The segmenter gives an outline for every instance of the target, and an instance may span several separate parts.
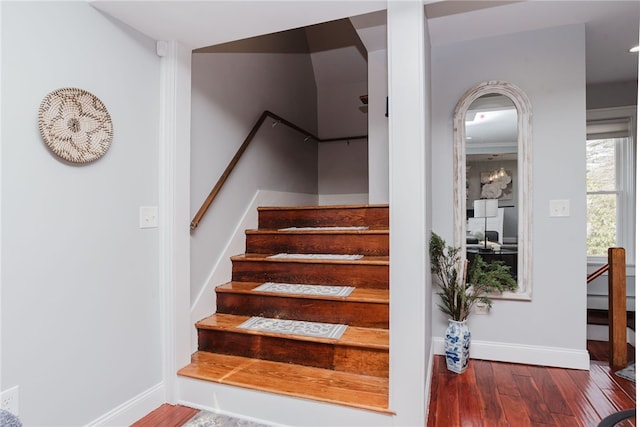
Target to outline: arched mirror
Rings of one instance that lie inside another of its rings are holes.
[[[528,98],[518,87],[507,82],[491,81],[477,85],[465,93],[456,106],[454,118],[454,159],[455,163],[454,214],[455,240],[469,260],[481,255],[488,263],[499,260],[510,266],[513,275],[518,281],[518,290],[512,293],[505,293],[501,298],[522,299],[531,299],[532,290],[531,175],[531,107]]]

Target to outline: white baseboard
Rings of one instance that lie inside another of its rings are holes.
[[[197,408],[234,417],[277,426],[293,426],[302,427],[306,426],[321,427],[348,426],[393,427],[393,416],[372,411],[364,410],[299,398],[258,391],[239,387],[180,377],[178,383],[180,399],[178,403]]]
[[[430,346],[430,350],[428,358],[428,362],[426,374],[427,375],[425,383],[425,397],[426,397],[425,401],[427,402],[425,410],[425,420],[428,420],[429,412],[429,403],[431,400],[431,383],[433,379],[433,371],[435,350],[435,346],[432,340],[432,345]]]
[[[91,422],[85,425],[87,427],[108,426],[112,427],[119,426],[129,426],[166,402],[165,397],[165,383],[160,383],[138,395]]]
[[[470,350],[470,358],[477,359],[544,366],[558,367],[574,369],[588,370],[590,365],[589,356],[587,349],[581,350],[562,348],[526,345],[472,340]],[[433,337],[434,354],[444,355],[444,339],[439,337]]]

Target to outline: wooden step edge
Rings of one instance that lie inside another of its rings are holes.
[[[347,204],[345,205],[322,205],[316,206],[312,205],[302,206],[260,206],[257,208],[258,212],[263,211],[285,211],[308,210],[329,210],[333,209],[338,210],[357,209],[376,208],[387,208],[390,206],[387,204]]]
[[[245,229],[245,235],[323,235],[389,235],[389,229],[379,229],[349,229],[331,230],[325,229],[321,230],[301,229]]]
[[[240,328],[222,328],[204,324],[197,322],[196,327],[200,330],[223,331],[246,335],[271,337],[291,341],[304,341],[309,342],[322,343],[339,347],[347,347],[374,350],[388,351],[389,347],[388,344],[380,344],[368,342],[365,340],[352,340],[345,337],[350,328],[367,329],[363,328],[349,326],[347,330],[340,339],[331,339],[300,335],[295,335],[252,330]]]
[[[252,289],[263,284],[259,282],[234,282],[232,281],[218,286],[214,289],[219,293],[238,294],[261,296],[291,298],[317,300],[323,300],[353,302],[358,302],[374,304],[380,304],[389,305],[389,291],[385,289],[366,288],[358,287],[348,296],[333,296],[321,295],[299,294],[276,292],[254,291]],[[379,294],[378,297],[371,296],[367,297],[358,295],[360,288],[372,293]],[[233,284],[247,284],[247,289],[239,289],[233,288]]]
[[[344,259],[317,259],[295,258],[268,258],[274,254],[246,253],[229,257],[232,262],[268,262],[287,263],[310,264],[323,264],[346,265],[372,265],[389,266],[389,256],[371,256],[365,255],[361,258],[352,260]]]
[[[134,427],[179,426],[183,426],[191,419],[201,411],[198,409],[178,404],[176,405],[165,403],[160,406],[135,422],[129,426]]]
[[[195,323],[197,330],[205,330],[231,332],[239,334],[259,336],[266,336],[278,338],[291,341],[303,341],[321,343],[333,345],[341,347],[355,347],[365,349],[389,351],[389,332],[387,329],[358,327],[347,325],[347,329],[339,339],[335,339],[301,335],[278,333],[240,328],[238,326],[251,317],[220,313],[216,313]]]
[[[252,359],[238,356],[224,355],[198,351],[194,353],[190,364],[178,370],[177,375],[188,378],[255,390],[360,409],[391,415],[396,413],[388,408],[388,379],[345,372],[265,360]],[[377,391],[376,395],[359,390],[345,388],[348,383],[361,384],[365,387]],[[275,377],[264,380],[263,375],[251,375],[252,371],[264,372]],[[332,396],[330,389],[339,389],[343,389]],[[316,379],[318,387],[314,390],[308,385],[312,385]],[[290,381],[295,381],[295,386],[290,385]]]

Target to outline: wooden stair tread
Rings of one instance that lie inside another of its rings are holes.
[[[370,288],[368,283],[357,284],[349,296],[314,295],[294,293],[253,291],[253,289],[270,280],[259,281],[258,276],[247,279],[229,282],[216,288],[217,313],[274,318],[302,320],[327,323],[338,323],[356,327],[377,328],[389,329],[389,291],[385,289]],[[328,287],[336,286],[328,282]]]
[[[272,292],[254,292],[253,289],[263,284],[260,282],[246,282],[232,281],[216,287],[216,292],[233,293],[264,294],[285,297],[291,297],[309,299],[321,299],[343,301],[353,301],[384,304],[389,304],[389,291],[386,289],[379,289],[356,287],[350,295],[342,297],[338,296],[329,296],[301,294],[278,293]]]
[[[354,327],[350,325],[339,339],[332,339],[313,337],[309,336],[295,335],[250,330],[237,327],[251,317],[249,316],[244,316],[216,313],[197,322],[196,327],[200,329],[222,330],[244,334],[262,335],[278,337],[285,339],[328,343],[337,345],[388,350],[389,344],[389,331],[386,329]]]
[[[257,208],[258,212],[263,211],[285,211],[308,210],[324,210],[331,209],[340,210],[355,209],[378,208],[387,208],[390,206],[387,204],[349,204],[347,205],[326,205],[288,206],[261,206]]]
[[[153,411],[137,421],[130,425],[130,427],[164,427],[183,426],[191,419],[200,412],[200,410],[182,405],[173,405],[165,403]]]
[[[388,380],[383,378],[270,361],[204,352],[197,352],[192,355],[192,363],[178,371],[178,375],[191,378],[285,395],[391,414],[394,413],[388,409]]]
[[[246,253],[230,257],[232,262],[253,261],[257,261],[298,263],[321,264],[343,264],[366,265],[378,265],[389,266],[389,256],[363,256],[362,258],[353,260],[345,259],[322,259],[300,258],[268,258],[274,254]]]
[[[272,235],[276,234],[281,235],[281,234],[302,235],[345,235],[343,234],[352,235],[388,235],[390,230],[382,229],[338,229],[334,230],[330,229],[315,229],[301,228],[299,229],[251,229],[245,230],[245,234],[250,235]]]

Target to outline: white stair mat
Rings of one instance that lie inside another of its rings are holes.
[[[346,330],[348,325],[291,320],[281,319],[275,319],[259,317],[252,317],[237,327],[250,330],[286,334],[309,336],[322,338],[339,339]]]
[[[282,228],[277,231],[349,231],[356,230],[354,231],[363,230],[367,230],[370,228],[366,226],[331,226],[327,227],[292,227]]]
[[[348,286],[333,286],[319,285],[299,284],[267,282],[253,289],[253,291],[266,292],[309,295],[345,297],[350,295],[355,288]]]
[[[364,255],[344,254],[296,254],[281,253],[274,255],[266,257],[269,258],[300,259],[311,259],[334,260],[356,260],[361,259]]]

